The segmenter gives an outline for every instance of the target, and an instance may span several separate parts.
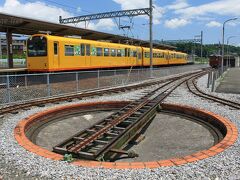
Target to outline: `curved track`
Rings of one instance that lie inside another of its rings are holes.
[[[145,88],[154,85],[167,82],[185,77],[195,73],[188,73],[183,75],[169,78],[167,79],[155,81],[133,85],[121,87],[112,88],[108,89],[101,89],[93,91],[87,91],[75,94],[71,94],[67,95],[54,97],[29,101],[11,105],[4,107],[3,106],[0,110],[0,115],[4,116],[3,115],[8,113],[17,114],[19,110],[24,110],[28,109],[33,106],[39,106],[41,107],[48,103],[59,103],[64,101],[68,101],[70,102],[75,99],[80,99],[88,97],[98,96],[102,96],[105,94],[110,94],[122,92]]]
[[[235,109],[240,109],[240,103],[239,103],[229,100],[222,98],[209,94],[206,93],[202,91],[197,87],[196,81],[199,77],[203,76],[201,75],[199,76],[193,77],[186,82],[186,84],[190,92],[191,92],[195,95],[212,101],[219,103],[223,105],[225,105]]]

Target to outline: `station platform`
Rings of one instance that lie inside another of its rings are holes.
[[[16,74],[21,73],[27,71],[27,68],[13,68],[9,69],[5,68],[0,68],[0,75],[11,74]]]
[[[227,93],[240,94],[240,69],[239,67],[237,68],[230,68],[225,74],[223,78],[220,82],[219,86],[216,88],[216,92],[225,93]]]

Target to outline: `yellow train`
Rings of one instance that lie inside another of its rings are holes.
[[[32,36],[28,39],[27,46],[27,67],[30,72],[43,72],[66,71],[88,69],[116,68],[123,67],[128,67],[135,66],[139,67],[144,66],[150,66],[150,49],[144,47],[121,44],[112,43],[87,40],[74,38],[62,37],[55,36],[42,34],[37,34]],[[179,52],[166,50],[153,49],[153,65],[156,66],[160,65],[179,64],[187,64],[187,54]]]

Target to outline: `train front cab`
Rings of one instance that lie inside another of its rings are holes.
[[[48,40],[46,36],[42,35],[35,35],[31,37],[30,37],[27,42],[27,66],[28,70],[33,71],[43,71],[43,70],[47,71],[49,68],[49,60],[48,53],[50,50],[48,44]]]

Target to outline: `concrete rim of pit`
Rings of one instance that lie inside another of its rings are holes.
[[[227,119],[223,117],[208,111],[200,109],[195,108],[188,106],[176,104],[168,104],[162,103],[161,107],[166,110],[178,112],[204,119],[209,122],[216,123],[220,126],[221,130],[225,132],[225,136],[222,141],[208,149],[200,151],[196,153],[183,157],[157,161],[145,162],[106,162],[88,161],[78,160],[71,163],[78,166],[87,167],[99,167],[104,168],[127,169],[152,168],[157,168],[165,166],[176,166],[185,164],[193,162],[214,156],[222,152],[229,147],[234,144],[238,137],[238,131],[236,127],[232,122]],[[30,116],[20,121],[14,130],[14,136],[16,140],[21,146],[27,150],[40,156],[54,160],[63,160],[63,155],[58,154],[45,149],[32,143],[27,137],[25,133],[29,128],[42,118],[48,115],[65,110],[70,110],[76,108],[81,108],[85,109],[91,107],[97,107],[109,105],[116,106],[129,103],[128,101],[111,101],[107,102],[101,102],[83,103],[71,105],[65,105],[60,107],[54,108],[37,113]]]

